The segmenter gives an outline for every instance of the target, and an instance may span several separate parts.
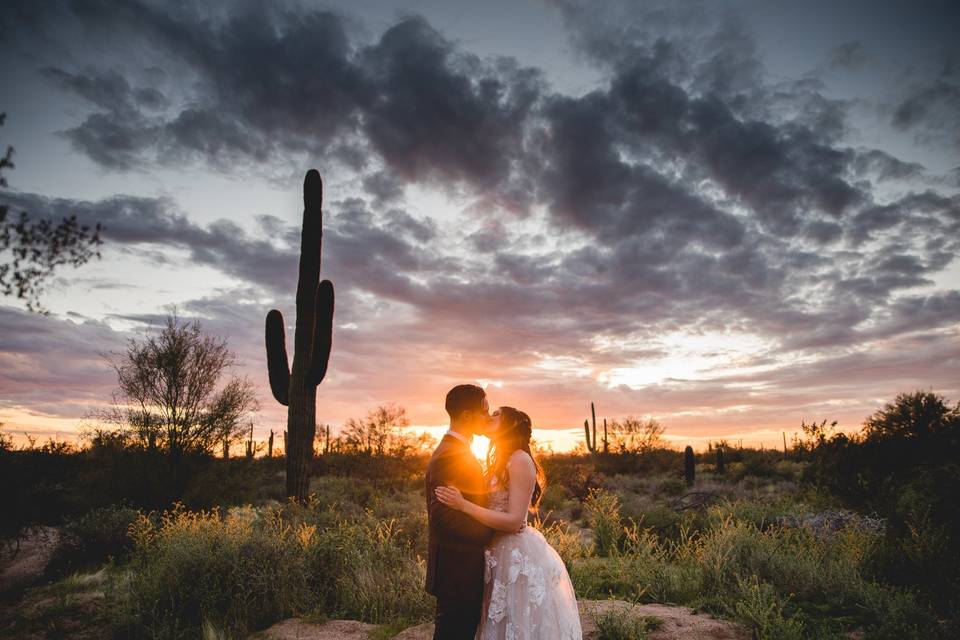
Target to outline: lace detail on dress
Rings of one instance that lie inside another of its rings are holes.
[[[497,532],[485,552],[485,593],[481,622],[476,636],[476,640],[582,640],[582,633],[574,591],[564,564],[559,556],[539,531],[527,524],[519,533]],[[493,490],[488,495],[488,508],[503,512],[508,511],[509,495],[508,490]]]

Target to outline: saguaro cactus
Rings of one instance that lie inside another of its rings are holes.
[[[271,429],[268,441],[268,458],[272,458],[273,447],[274,441],[274,431]]]
[[[593,454],[597,453],[597,443],[596,439],[597,431],[595,405],[591,401],[591,417],[590,421],[586,420],[584,422],[585,435],[586,445],[589,452]],[[602,443],[604,455],[608,452],[607,427],[606,420],[604,418],[604,434]],[[592,429],[591,427],[592,420]]]
[[[694,452],[691,446],[688,445],[685,449],[684,454],[684,466],[685,478],[687,486],[693,486],[695,479],[695,459]]]
[[[722,447],[718,446],[716,449],[716,474],[725,474],[725,463],[723,451]]]
[[[273,309],[266,316],[265,339],[270,386],[275,400],[288,407],[287,428],[284,439],[287,473],[285,494],[303,503],[307,497],[316,425],[316,389],[325,377],[331,349],[334,306],[334,290],[330,280],[320,281],[322,234],[322,181],[319,173],[311,168],[304,180],[304,208],[296,301],[296,318],[292,367],[288,367],[283,317],[280,311]]]
[[[603,420],[604,429],[603,444],[603,454],[607,454],[609,450],[608,438],[607,423],[606,417]]]

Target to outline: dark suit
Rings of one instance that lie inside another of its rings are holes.
[[[444,485],[453,485],[469,500],[486,507],[486,488],[481,467],[468,446],[453,436],[445,435],[431,457],[426,474],[426,490],[429,535],[426,582],[426,591],[437,597],[434,640],[472,640],[478,625],[482,602],[485,555],[484,550],[495,531],[461,512],[444,505],[437,499],[434,488]]]

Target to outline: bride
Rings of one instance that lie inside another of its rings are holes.
[[[531,422],[528,414],[506,405],[493,412],[490,430],[491,444],[487,456],[487,472],[490,508],[484,508],[464,498],[457,488],[449,486],[438,487],[435,493],[441,502],[470,516],[481,523],[497,531],[485,552],[484,592],[480,625],[474,640],[582,640],[582,633],[575,594],[563,561],[538,530],[526,524],[527,512],[536,508],[545,486],[543,471],[530,452]]]

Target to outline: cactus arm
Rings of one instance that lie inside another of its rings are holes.
[[[289,381],[290,376],[285,341],[285,331],[281,312],[277,310],[271,310],[266,317],[265,336],[269,381],[272,393],[276,400],[284,406],[288,405]]]
[[[332,332],[334,308],[334,291],[332,283],[328,280],[323,280],[317,289],[315,307],[316,326],[313,345],[310,369],[308,375],[308,382],[315,386],[320,384],[324,378],[327,371],[332,343]]]

